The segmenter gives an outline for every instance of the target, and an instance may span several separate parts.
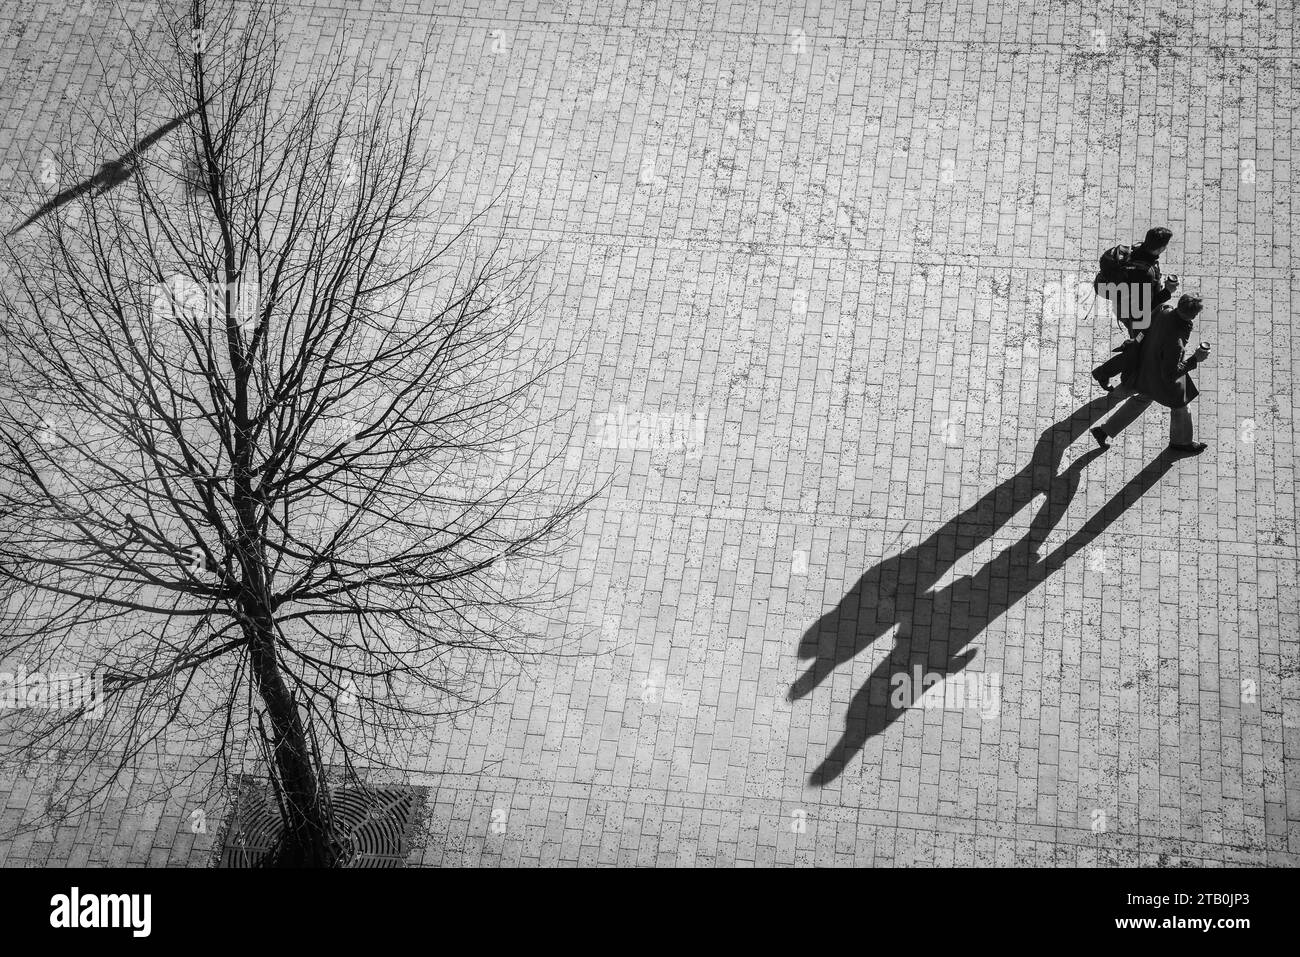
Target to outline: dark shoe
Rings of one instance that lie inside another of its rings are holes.
[[[1108,449],[1110,445],[1108,441],[1109,437],[1101,427],[1094,427],[1089,430],[1095,440],[1102,450]]]
[[[1104,377],[1094,370],[1092,376],[1097,383],[1104,391],[1108,392],[1112,391],[1114,387],[1110,385],[1108,377]]]
[[[1172,453],[1182,456],[1186,456],[1197,455],[1205,451],[1208,446],[1203,442],[1195,442],[1188,444],[1170,444],[1168,448]]]

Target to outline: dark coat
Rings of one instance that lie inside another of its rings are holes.
[[[1149,303],[1153,319],[1159,308],[1170,300],[1173,292],[1165,288],[1164,280],[1160,271],[1157,258],[1149,255],[1141,245],[1134,248],[1131,261],[1130,282],[1141,283],[1145,286],[1145,291],[1132,306],[1137,306],[1139,302]],[[1145,326],[1133,328],[1133,324],[1143,317],[1138,314],[1132,313],[1126,316],[1118,316],[1120,322],[1129,332],[1133,336]]]
[[[1151,291],[1153,306],[1162,305],[1170,300],[1172,291],[1165,289],[1163,277],[1159,268],[1158,258],[1152,256],[1146,252],[1145,248],[1140,245],[1134,248],[1132,259],[1133,266],[1137,274],[1136,278],[1142,278],[1153,287]]]
[[[1169,408],[1181,408],[1195,399],[1199,391],[1188,374],[1197,364],[1197,360],[1188,354],[1187,348],[1193,329],[1192,321],[1184,318],[1172,307],[1166,304],[1158,307],[1150,328],[1144,334],[1138,344],[1135,367],[1124,374],[1123,383],[1133,387],[1140,393]]]

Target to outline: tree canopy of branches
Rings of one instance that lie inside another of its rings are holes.
[[[23,760],[77,753],[119,769],[173,733],[202,742],[213,765],[223,765],[239,741],[259,748],[285,821],[279,865],[336,865],[347,850],[332,822],[324,765],[351,767],[412,748],[444,718],[492,694],[499,664],[551,649],[538,628],[552,595],[545,569],[569,521],[591,496],[557,479],[558,451],[529,444],[543,423],[531,395],[556,363],[524,333],[538,311],[535,262],[480,244],[480,219],[432,221],[448,176],[427,156],[426,82],[389,75],[359,79],[338,56],[307,79],[289,60],[275,11],[256,11],[247,21],[197,5],[166,27],[159,55],[155,36],[139,41],[137,95],[96,125],[91,150],[117,159],[94,182],[8,238],[9,276],[0,294],[0,336],[6,371],[0,426],[0,662],[103,677],[102,716],[94,721],[87,706],[0,711],[2,739]]]

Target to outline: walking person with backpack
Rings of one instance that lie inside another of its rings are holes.
[[[1093,370],[1092,377],[1106,392],[1111,390],[1110,378],[1123,375],[1126,368],[1136,357],[1135,350],[1157,309],[1169,301],[1179,285],[1178,276],[1161,277],[1158,258],[1172,240],[1172,231],[1162,226],[1149,229],[1142,242],[1132,247],[1119,245],[1105,251],[1100,258],[1100,270],[1094,281],[1094,292],[1111,303],[1118,321],[1130,338],[1114,351],[1115,355]]]
[[[1118,395],[1128,397],[1105,424],[1092,428],[1091,433],[1101,448],[1109,448],[1109,440],[1142,414],[1154,400],[1170,409],[1170,451],[1184,455],[1196,455],[1206,450],[1206,443],[1193,441],[1193,422],[1188,405],[1200,394],[1188,373],[1209,356],[1209,343],[1203,341],[1189,358],[1186,351],[1193,331],[1193,321],[1203,308],[1202,299],[1188,293],[1180,297],[1176,308],[1164,303],[1157,309],[1149,329],[1131,351],[1137,352],[1137,360],[1125,371]]]

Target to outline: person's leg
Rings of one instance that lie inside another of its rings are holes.
[[[1177,446],[1190,446],[1193,442],[1193,421],[1188,407],[1170,409],[1170,444]]]
[[[1100,386],[1108,391],[1112,388],[1109,384],[1109,380],[1114,377],[1122,376],[1128,363],[1128,348],[1116,352],[1104,362],[1093,369],[1092,374],[1094,379]],[[1131,341],[1135,334],[1120,321],[1120,327],[1123,328]],[[1134,348],[1132,342],[1124,344],[1129,348]]]
[[[1125,402],[1116,409],[1105,424],[1093,427],[1089,430],[1100,449],[1109,449],[1109,440],[1143,413],[1150,404],[1152,400],[1136,392],[1133,387],[1121,384],[1110,392],[1117,398],[1126,398]]]
[[[1151,399],[1135,392],[1130,387],[1120,385],[1115,393],[1120,396],[1128,395],[1127,399],[1110,417],[1099,429],[1108,437],[1114,438],[1126,427],[1138,418],[1151,404]]]
[[[1103,363],[1093,369],[1092,375],[1097,382],[1105,386],[1111,378],[1121,375],[1124,370],[1126,358],[1125,353],[1119,352],[1114,354]]]

